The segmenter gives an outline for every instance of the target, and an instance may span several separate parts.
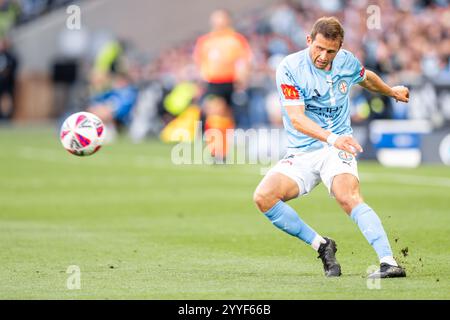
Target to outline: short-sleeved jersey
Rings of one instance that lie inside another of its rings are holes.
[[[305,115],[325,129],[339,135],[352,135],[352,130],[350,120],[349,97],[349,91],[352,85],[359,83],[365,79],[365,69],[351,52],[341,49],[334,58],[331,71],[324,71],[314,66],[309,54],[309,48],[284,57],[277,69],[276,76],[277,87],[282,108],[283,123],[288,137],[288,147],[297,149],[301,151],[313,151],[323,147],[323,142],[305,135],[294,128],[286,111],[285,106],[305,106]]]
[[[231,29],[220,31],[214,31],[200,37],[197,41],[194,50],[194,59],[200,67],[201,74],[205,81],[212,83],[229,83],[235,81],[239,67],[239,62],[245,64],[249,62],[251,57],[251,51],[249,43],[244,36]]]

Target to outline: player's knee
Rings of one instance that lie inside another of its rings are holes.
[[[259,210],[264,213],[271,209],[280,199],[276,198],[275,196],[268,193],[266,193],[256,190],[258,191],[255,191],[253,196],[253,200]]]
[[[260,211],[264,212],[264,210],[263,210],[266,206],[266,201],[265,197],[261,192],[255,191],[253,195],[253,200],[257,207]]]
[[[354,207],[355,207],[364,201],[359,193],[354,193],[352,194],[348,194],[337,196],[336,199],[345,212],[350,215]]]

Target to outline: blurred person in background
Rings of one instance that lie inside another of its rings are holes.
[[[0,0],[0,38],[7,36],[12,28],[16,23],[19,15],[21,12],[20,8],[15,1]]]
[[[90,99],[87,111],[97,115],[104,123],[106,128],[105,143],[112,143],[115,139],[118,132],[130,126],[132,118],[132,111],[138,99],[138,89],[133,80],[133,73],[127,63],[127,55],[129,47],[124,40],[118,40],[113,37],[103,43],[100,47],[96,55],[90,79]]]
[[[129,125],[131,120],[132,111],[138,97],[138,91],[131,81],[127,73],[123,71],[114,72],[109,75],[98,71],[94,71],[91,81],[94,92],[89,105],[87,111],[97,115],[105,124],[107,132],[105,138],[105,143],[110,143],[114,141],[118,131]]]
[[[282,1],[274,5],[248,15],[237,23],[240,31],[251,45],[251,73],[247,71],[245,79],[245,90],[240,90],[236,80],[233,84],[231,103],[225,105],[229,108],[232,104],[234,124],[242,128],[264,127],[268,121],[273,127],[280,124],[280,117],[271,113],[273,97],[276,92],[271,79],[273,72],[282,57],[292,52],[305,48],[306,32],[317,18],[335,10],[335,15],[342,20],[347,33],[344,48],[350,50],[368,68],[379,74],[382,79],[388,82],[400,82],[413,86],[412,90],[423,87],[424,82],[450,78],[450,8],[447,1],[432,0],[426,1],[408,2],[408,6],[394,1],[375,1],[383,14],[380,28],[369,29],[367,25],[368,10],[368,1],[335,1],[332,6],[319,2]],[[351,93],[353,122],[363,126],[374,119],[399,118],[398,112],[394,110],[399,106],[393,99],[355,88]],[[185,58],[191,50],[172,48],[161,54],[160,63],[156,67],[157,80],[163,85],[165,92],[164,96],[176,86],[179,71],[184,65],[192,62]],[[194,56],[206,87],[204,97],[222,97],[226,102],[231,96],[215,89],[223,87],[220,82],[208,81],[208,65],[216,66],[217,73],[224,69],[213,58],[219,59],[226,50],[208,50],[211,54],[207,60],[210,64],[200,62],[199,45],[194,49]],[[412,99],[407,112],[401,112],[401,119],[410,118],[417,114],[426,116],[431,114],[422,112],[422,102]],[[216,103],[220,99],[212,99],[214,107],[210,107],[208,99],[203,98],[203,114],[208,110],[212,113],[225,107],[223,103]],[[197,39],[197,45],[202,38],[207,39],[207,35]],[[431,91],[435,90],[435,86],[430,86]],[[166,112],[161,103],[161,111]],[[185,46],[191,48],[191,43]],[[414,41],[410,40],[414,34]]]
[[[17,65],[18,65],[17,60],[14,54],[10,48],[8,40],[5,38],[1,38],[0,41],[0,120],[4,119],[9,120],[12,118],[14,112],[15,104],[15,88]]]
[[[218,160],[222,160],[226,157],[227,151],[226,130],[235,128],[234,114],[232,108],[232,96],[235,91],[245,89],[248,80],[251,55],[250,47],[245,37],[234,30],[232,26],[231,16],[228,11],[221,9],[213,12],[210,17],[211,28],[211,32],[198,38],[194,50],[194,59],[200,70],[202,78],[205,82],[206,88],[203,101],[203,111],[206,140],[211,152],[211,155]],[[210,129],[216,129],[215,132],[220,132],[222,139],[218,136],[213,137],[209,137],[207,131]]]
[[[11,47],[8,36],[12,28],[15,24],[20,11],[19,6],[14,1],[0,0],[0,119],[6,119],[8,120],[12,118],[14,110],[14,97],[17,63],[17,59]]]

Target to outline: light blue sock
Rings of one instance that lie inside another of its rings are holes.
[[[284,202],[280,200],[268,211],[265,214],[272,223],[277,227],[287,233],[291,235],[299,238],[308,244],[311,245],[314,239],[317,234],[314,230],[301,220],[296,211]]]
[[[381,222],[379,218],[372,208],[370,208],[367,204],[363,203],[357,206],[352,210],[351,215],[352,220],[356,223],[363,234],[367,240],[374,249],[380,259],[387,256],[392,256],[392,251],[386,234]]]

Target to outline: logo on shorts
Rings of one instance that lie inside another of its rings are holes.
[[[339,90],[342,94],[346,94],[348,90],[348,85],[346,81],[345,80],[341,80],[338,85]]]
[[[339,158],[342,160],[349,161],[353,160],[353,156],[350,154],[344,151],[340,151],[338,154]]]
[[[339,158],[341,159],[343,163],[348,165],[351,166],[351,161],[353,160],[353,156],[350,154],[344,151],[340,151],[338,154]]]
[[[286,164],[293,165],[292,161],[286,159],[281,161],[282,164]]]

